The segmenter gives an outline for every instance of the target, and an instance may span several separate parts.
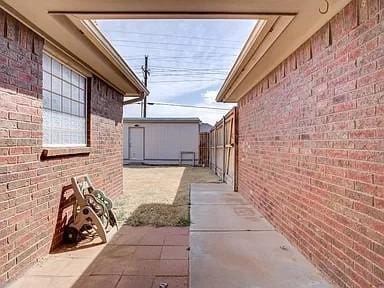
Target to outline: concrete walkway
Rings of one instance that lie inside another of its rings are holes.
[[[168,283],[168,288],[187,288],[190,282],[190,288],[320,288],[331,287],[318,273],[313,266],[250,205],[237,193],[231,192],[231,188],[223,184],[192,184],[191,189],[191,228],[165,227],[161,228],[147,227],[132,227],[123,225],[108,244],[101,244],[99,239],[73,247],[64,247],[50,255],[47,260],[40,263],[31,269],[21,278],[9,285],[10,288],[93,288],[100,287],[123,288],[158,288],[162,282]]]
[[[277,288],[281,287],[288,288],[324,288],[333,286],[326,282],[312,265],[250,205],[249,206],[239,193],[232,192],[230,187],[224,184],[191,184],[191,223],[190,244],[191,248],[190,255],[190,288]]]

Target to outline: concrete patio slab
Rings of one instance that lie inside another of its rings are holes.
[[[191,201],[193,205],[206,204],[216,204],[216,205],[220,204],[224,205],[229,204],[249,204],[237,193],[232,192],[214,191],[201,191],[197,193],[193,193],[191,196]]]
[[[71,288],[86,288],[105,287],[116,287],[121,277],[120,275],[91,275],[93,276],[88,276],[80,278]]]
[[[240,194],[228,191],[228,186],[223,184],[204,184],[200,185],[192,184],[191,189],[191,209],[190,260],[190,288],[276,288],[280,287],[289,288],[327,288],[332,286],[324,280],[314,267],[280,234],[265,219],[253,206],[247,204]]]
[[[159,288],[161,283],[167,283],[169,288],[188,288],[188,277],[156,277],[153,284],[152,288]]]
[[[278,287],[291,288],[320,288],[331,287],[328,283],[324,281],[314,267],[293,247],[289,243],[285,238],[275,231],[259,231],[255,232],[191,232],[191,253],[190,257],[191,273],[191,288],[243,288],[252,287],[274,288]]]
[[[152,288],[153,278],[154,277],[142,276],[122,276],[117,286],[117,288],[137,287],[148,288]]]
[[[191,231],[202,230],[259,230],[263,231],[268,230],[274,230],[273,226],[264,219],[261,214],[256,211],[251,205],[204,205],[191,205]]]
[[[233,192],[233,190],[231,186],[224,183],[192,183],[191,186],[191,192],[193,189],[194,193],[195,194],[201,192],[213,192],[217,191],[224,192]]]
[[[234,193],[229,185],[224,184],[212,183],[210,184],[205,183],[201,184],[191,184],[191,231],[210,230],[273,230],[273,227],[250,205],[246,201],[239,193]]]
[[[15,282],[14,282],[8,287],[17,288],[54,288],[52,287],[59,288],[75,288],[75,286],[74,286],[78,279],[78,277],[62,277],[58,278],[58,277],[36,276],[29,276],[25,275],[20,279]]]

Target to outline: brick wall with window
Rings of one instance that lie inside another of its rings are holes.
[[[86,146],[87,142],[86,115],[87,108],[86,81],[86,77],[80,74],[66,65],[61,63],[53,57],[44,52],[43,57],[43,147],[59,147],[82,146]]]
[[[323,272],[340,287],[384,287],[384,1],[373,0],[361,1],[354,0],[299,49],[295,52],[239,102],[239,191],[250,199],[268,219],[294,243]]]
[[[82,74],[72,67],[63,64],[50,55],[43,52],[44,40],[0,9],[0,283],[16,277],[44,256],[61,241],[63,226],[71,215],[72,193],[69,184],[72,176],[86,173],[90,174],[95,185],[108,193],[112,198],[122,192],[122,132],[123,96],[96,77],[85,78]],[[44,147],[61,147],[52,152]]]

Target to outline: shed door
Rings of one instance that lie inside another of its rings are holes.
[[[130,160],[144,160],[144,128],[140,127],[131,127],[133,128],[129,128],[129,150]]]

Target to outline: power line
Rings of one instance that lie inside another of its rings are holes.
[[[109,39],[113,42],[133,43],[147,44],[166,45],[189,47],[197,47],[212,48],[227,49],[238,50],[239,48],[240,47],[228,46],[224,46],[208,45],[204,45],[200,44],[200,45],[185,43],[179,43],[165,42],[145,41],[126,40],[124,39]]]
[[[233,60],[234,60],[238,57],[235,55],[230,55],[230,54],[219,56],[211,54],[207,54],[205,53],[203,54],[199,54],[194,56],[176,57],[154,57],[155,62],[159,63],[164,62],[177,64],[178,63],[200,64],[204,64],[208,62],[206,61],[213,60],[224,60],[227,62],[231,62],[228,64],[231,64]],[[131,58],[123,55],[122,58],[129,62],[136,62],[140,60],[141,59],[135,58]],[[188,61],[185,60],[190,60]]]
[[[225,77],[227,74],[228,73],[222,72],[221,73],[207,72],[202,73],[200,72],[191,73],[183,72],[177,73],[164,71],[160,72],[151,70],[152,74],[152,75],[150,76],[159,78],[160,77],[182,77],[201,78],[205,78],[205,76],[221,76]]]
[[[206,82],[221,81],[225,80],[224,78],[222,79],[216,78],[218,79],[198,79],[180,80],[172,80],[166,81],[168,80],[160,81],[151,81],[152,85],[154,83],[180,83],[197,82]]]
[[[209,54],[205,54],[203,55],[192,56],[178,57],[155,57],[150,59],[157,63],[161,64],[184,65],[196,65],[198,66],[205,65],[208,63],[212,64],[212,59],[215,64],[219,64],[224,61],[225,65],[231,67],[234,61],[238,57],[235,55],[229,55],[231,54],[223,55],[218,55],[220,56]],[[130,63],[135,64],[136,62],[141,60],[134,58],[134,59],[123,55],[123,59]],[[183,61],[177,61],[181,59]],[[222,65],[218,67],[223,67]],[[153,53],[150,54],[153,55]]]
[[[192,77],[205,78],[205,76],[223,76],[223,77],[227,76],[228,73],[224,72],[192,72],[184,71],[186,72],[180,71],[155,71],[151,70],[152,74],[151,76],[156,77],[167,77],[171,76],[182,77],[180,76],[188,77]],[[139,71],[138,70],[134,70],[136,74],[137,73],[138,75]]]
[[[170,51],[180,52],[187,53],[185,52],[191,53],[195,53],[202,52],[204,51],[192,51],[177,49],[165,48],[157,47],[139,46],[133,45],[119,44],[115,44],[115,46],[126,47],[132,48],[147,49],[157,50]],[[203,48],[204,48],[204,46],[200,46]],[[212,51],[211,54],[213,53]]]
[[[232,39],[214,38],[199,37],[191,36],[180,35],[170,34],[155,33],[137,32],[133,32],[121,30],[103,30],[104,32],[121,33],[129,34],[144,35],[152,36],[167,37],[181,38],[190,39],[204,40],[215,41],[229,42],[238,43],[243,43],[243,41],[231,40]]]
[[[203,75],[199,74],[155,74],[151,76],[154,77],[158,77],[156,78],[163,77],[186,77],[197,78],[201,78],[201,77],[206,75],[217,76],[226,76],[226,74],[224,73],[207,73]]]
[[[228,74],[229,69],[207,69],[191,70],[187,69],[183,70],[163,69],[151,69],[152,72],[157,75],[170,74],[175,74],[182,75],[186,74],[187,75],[191,75],[220,74]],[[134,71],[140,71],[140,68],[133,68]]]
[[[216,55],[200,56],[174,56],[156,57],[151,57],[151,60],[157,60],[176,59],[192,59],[211,58],[222,58],[231,57],[235,57],[238,55],[222,54],[214,54]],[[125,57],[123,58],[132,61],[142,61],[142,57]]]
[[[164,69],[158,70],[154,69],[153,72],[156,72],[160,74],[163,73],[175,73],[180,74],[184,73],[189,74],[200,74],[202,73],[207,74],[214,73],[212,74],[222,73],[227,74],[228,69],[218,70],[211,69],[209,70],[203,70],[205,69],[199,70],[187,70],[189,69],[183,70],[176,70],[168,69],[170,70]]]
[[[189,70],[152,70],[152,73],[153,71],[155,75],[162,75],[166,74],[166,75],[170,74],[175,75],[214,75],[218,74],[223,75],[229,74],[225,70],[221,71],[207,70],[208,71],[202,70],[193,71]]]
[[[212,70],[216,71],[221,70],[226,71],[228,70],[224,68],[218,69],[220,68],[203,68],[205,67],[199,68],[189,68],[181,67],[163,66],[152,66],[152,68],[159,69],[166,69],[167,71],[172,70],[182,70],[197,71],[204,70],[202,71]]]
[[[201,59],[203,60],[201,61],[196,61],[192,62],[188,61],[173,61],[165,60],[166,63],[160,63],[159,60],[154,61],[154,62],[158,62],[159,64],[166,64],[175,65],[181,67],[185,67],[185,69],[195,69],[193,68],[199,69],[199,67],[208,67],[210,68],[206,68],[211,70],[214,69],[225,69],[230,70],[233,65],[232,66],[230,62],[227,66],[227,64],[217,65],[212,66],[213,63],[211,63],[206,60]],[[136,64],[134,64],[129,61],[126,62],[130,64],[130,67],[140,67]],[[217,63],[220,64],[222,63]]]
[[[185,53],[188,52],[195,54],[190,56],[185,55],[165,56],[159,56],[154,58],[158,60],[165,58],[165,57],[169,58],[188,57],[194,58],[211,57],[237,57],[237,55],[235,54],[222,53],[218,54],[214,52],[201,51],[177,50]],[[122,57],[127,59],[128,58],[135,58],[135,60],[138,60],[139,58],[137,54],[132,54],[126,55],[122,54]],[[148,48],[148,46],[147,46],[143,48]],[[163,48],[162,48],[160,49],[165,49]]]
[[[226,73],[203,73],[205,74],[198,73],[168,73],[164,72],[162,73],[155,73],[151,76],[156,77],[169,77],[173,76],[178,77],[196,77],[201,78],[208,75],[213,76],[224,76],[224,77],[228,74]]]
[[[168,106],[177,107],[192,108],[203,109],[216,110],[227,111],[231,109],[232,108],[222,108],[206,106],[189,105],[185,104],[169,103],[153,102],[149,102],[146,104],[151,105]],[[138,102],[137,104],[139,104]]]
[[[152,70],[154,71],[161,72],[226,72],[230,69],[208,68],[182,68],[178,69],[174,68],[156,68]]]

